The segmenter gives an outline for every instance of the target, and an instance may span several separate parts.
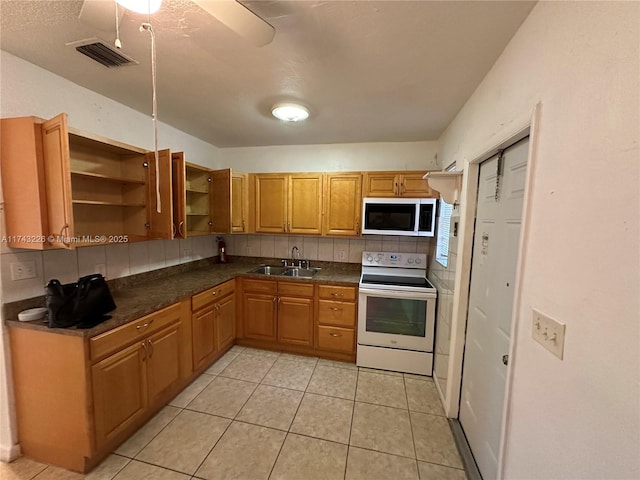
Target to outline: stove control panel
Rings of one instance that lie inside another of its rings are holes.
[[[426,269],[427,263],[426,254],[408,253],[376,252],[363,252],[362,259],[362,266],[394,267]]]

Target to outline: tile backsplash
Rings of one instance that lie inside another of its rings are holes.
[[[217,255],[216,235],[206,235],[181,240],[163,240],[78,248],[74,250],[61,250],[36,251],[12,249],[3,246],[1,255],[2,293],[2,302],[6,303],[43,295],[45,284],[54,277],[64,283],[73,282],[81,276],[98,272],[102,267],[108,280],[146,272],[210,257]],[[384,236],[366,236],[358,239],[281,235],[222,235],[227,245],[227,254],[234,256],[277,258],[289,258],[293,247],[297,246],[302,259],[351,263],[360,263],[362,251],[394,251],[412,253],[429,253],[432,242],[431,238]],[[11,263],[33,261],[36,267],[36,278],[11,281]]]

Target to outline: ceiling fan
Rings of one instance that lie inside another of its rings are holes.
[[[272,41],[275,34],[275,28],[236,0],[191,0],[200,8],[254,45],[259,46],[267,45]],[[79,17],[80,21],[90,24],[101,30],[112,30],[116,16],[116,4],[115,0],[84,0]],[[121,20],[126,8],[121,7],[117,9],[119,20]],[[143,4],[149,0],[142,0]]]

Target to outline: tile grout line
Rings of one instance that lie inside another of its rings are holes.
[[[407,412],[409,419],[410,428],[411,434],[414,453],[415,459],[415,465],[418,473],[418,477],[420,477],[418,459],[416,446],[415,442],[415,438],[412,419],[411,417],[411,413],[406,385],[406,380],[403,374],[403,382],[402,382],[405,394],[405,398],[407,403]]]
[[[347,456],[345,464],[344,475],[345,480],[346,478],[347,471],[348,465],[351,445],[351,439],[355,414],[355,409],[357,393],[359,377],[359,368],[356,372],[356,382],[352,407],[352,412],[350,425],[348,442],[347,449]]]
[[[303,394],[299,404],[286,432],[285,437],[281,445],[277,455],[269,473],[268,479],[270,479],[273,473],[276,464],[282,452],[282,450],[287,439],[290,434],[290,430],[296,417],[305,395],[306,394],[306,390],[310,381],[314,374],[317,367],[317,361],[309,378],[309,383],[308,381],[307,386],[303,392]]]

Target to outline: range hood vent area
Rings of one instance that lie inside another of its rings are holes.
[[[96,38],[75,42],[69,45],[74,46],[77,51],[85,55],[106,67],[111,68],[138,64],[137,61],[125,55],[107,43]]]

